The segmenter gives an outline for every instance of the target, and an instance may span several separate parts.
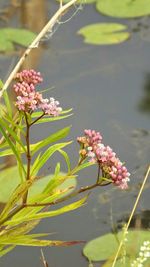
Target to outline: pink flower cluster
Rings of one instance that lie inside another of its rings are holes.
[[[85,136],[81,137],[78,137],[77,140],[80,144],[82,148],[81,150],[81,154],[90,158],[90,161],[95,162],[97,162],[100,166],[102,171],[102,175],[107,178],[112,180],[114,184],[122,189],[126,189],[128,186],[127,182],[128,184],[130,174],[127,169],[119,159],[113,151],[109,146],[105,146],[102,142],[102,137],[100,133],[90,129],[84,131]]]
[[[37,109],[41,109],[44,113],[49,115],[58,116],[62,110],[62,109],[63,108],[59,107],[59,103],[57,100],[56,102],[54,98],[47,99],[43,98],[42,94],[38,92],[36,92],[35,87],[35,86],[43,81],[43,79],[41,76],[40,72],[37,72],[33,70],[24,70],[21,72],[16,74],[15,80],[18,82],[13,86],[15,93],[16,91],[17,98],[16,105],[19,110],[31,113],[35,110]]]

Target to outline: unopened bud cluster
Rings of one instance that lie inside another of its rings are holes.
[[[40,72],[37,72],[33,70],[24,70],[21,72],[16,74],[15,80],[18,82],[14,84],[13,88],[17,96],[16,107],[21,111],[31,113],[37,109],[41,109],[44,113],[49,115],[58,116],[62,109],[63,108],[59,107],[59,102],[54,100],[56,99],[51,97],[50,99],[44,98],[43,97],[41,93],[37,92],[36,91],[35,86],[43,81],[43,79],[41,76]]]
[[[107,146],[105,146],[102,142],[102,137],[100,133],[101,132],[97,132],[94,130],[88,129],[90,130],[84,130],[84,136],[80,137],[77,138],[77,140],[81,146],[80,154],[81,156],[88,157],[91,162],[98,163],[100,166],[102,171],[102,175],[107,178],[111,180],[114,184],[122,189],[126,189],[128,186],[127,182],[128,184],[130,174],[127,170],[127,169],[113,151],[111,147]]]

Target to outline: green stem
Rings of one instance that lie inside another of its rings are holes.
[[[30,145],[30,126],[31,126],[28,122],[27,114],[25,112],[26,127],[26,141],[27,151],[26,155],[27,159],[27,171],[26,180],[30,180],[30,174],[31,160]],[[23,197],[23,203],[24,205],[27,201],[28,193],[28,190]]]

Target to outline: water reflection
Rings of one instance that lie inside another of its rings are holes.
[[[144,94],[142,98],[139,103],[138,107],[141,112],[146,113],[150,113],[150,73],[147,73],[145,76],[145,83],[143,88],[143,92]]]
[[[130,224],[130,228],[143,229],[149,229],[150,227],[150,210],[146,210],[139,212],[135,215],[133,217]],[[129,216],[125,216],[120,219],[122,220],[118,220],[117,223],[118,229],[122,229],[124,223],[127,223]]]
[[[39,33],[46,23],[47,11],[47,3],[45,0],[41,1],[33,0],[29,0],[31,1],[21,1],[20,12],[20,18],[21,24],[23,27],[35,32]],[[43,46],[39,46],[38,49],[33,49],[30,54],[25,61],[22,66],[22,69],[26,69],[34,68],[36,69],[37,67],[42,54],[43,48]]]

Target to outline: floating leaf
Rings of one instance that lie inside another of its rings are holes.
[[[98,0],[96,4],[96,7],[99,12],[109,16],[123,18],[131,18],[145,16],[150,14],[150,0],[109,0]]]
[[[86,245],[83,250],[84,255],[90,260],[88,261],[102,261],[114,257],[118,248],[118,243],[114,235],[110,233],[105,235],[104,235],[88,242]],[[150,232],[148,231],[136,231],[132,230],[134,231],[129,231],[126,238],[127,238],[126,247],[126,254],[131,257],[136,256],[138,255],[140,248],[144,241],[149,240],[150,240]],[[122,231],[117,234],[118,239],[121,240],[122,236]]]
[[[78,31],[78,34],[80,34],[84,36],[85,37],[84,42],[87,43],[95,45],[107,45],[120,43],[128,39],[130,35],[128,32],[122,32],[128,28],[126,26],[122,24],[112,23],[96,23],[98,24],[94,24],[88,25],[82,28]]]
[[[17,166],[15,166],[3,170],[2,172],[1,170],[0,181],[0,185],[1,189],[0,194],[0,202],[4,203],[8,202],[9,199],[11,195],[15,188],[19,185],[20,181],[20,179]],[[47,176],[42,178],[37,181],[33,184],[31,189],[29,191],[29,197],[32,197],[38,194],[42,193],[43,190],[51,179],[53,178],[53,175],[49,175]],[[64,190],[64,188],[73,187],[77,186],[76,185],[76,180],[74,179],[69,179],[67,180],[58,188]],[[72,191],[71,189],[66,192],[69,193]]]
[[[14,51],[15,49],[14,44],[18,44],[26,47],[32,42],[36,35],[32,32],[28,30],[23,29],[9,28],[1,28],[0,31],[0,52],[7,52]]]

